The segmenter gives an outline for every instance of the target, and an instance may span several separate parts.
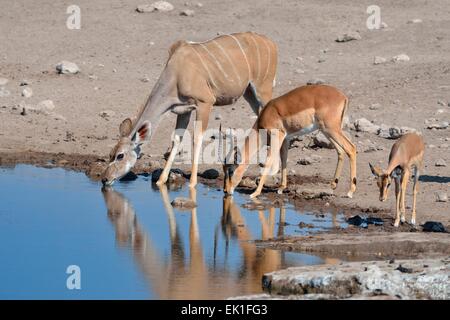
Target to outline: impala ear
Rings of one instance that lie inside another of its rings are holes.
[[[374,176],[379,177],[382,173],[381,169],[379,167],[375,166],[374,166],[370,163],[369,162],[369,166]]]
[[[149,138],[151,133],[151,124],[149,121],[145,121],[139,128],[133,136],[132,140],[136,143],[138,144],[143,143],[143,141]]]
[[[130,118],[126,118],[120,125],[119,129],[120,135],[121,137],[125,137],[129,135],[131,133],[132,127],[132,122]]]

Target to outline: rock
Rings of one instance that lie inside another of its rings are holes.
[[[334,196],[333,190],[330,188],[319,188],[321,187],[315,188],[308,188],[303,187],[296,189],[295,192],[296,195],[308,200],[313,199],[321,199]]]
[[[297,163],[301,165],[308,165],[319,162],[321,158],[321,157],[317,155],[313,155],[310,157],[305,157],[298,160]]]
[[[439,159],[435,162],[435,166],[438,167],[446,167],[447,165],[444,159],[441,158]]]
[[[150,78],[148,76],[144,76],[141,80],[142,82],[146,83],[150,81]]]
[[[239,184],[240,188],[241,187],[247,188],[254,189],[258,186],[257,185],[255,181],[249,177],[245,177],[244,180],[243,178]]]
[[[40,102],[39,102],[37,106],[36,105],[36,110],[42,111],[49,112],[55,109],[55,106],[52,100],[44,100]]]
[[[438,232],[447,233],[447,231],[441,222],[428,221],[421,227],[423,227],[422,231],[427,232]]]
[[[368,225],[371,224],[379,226],[383,225],[383,222],[381,218],[375,217],[370,217],[364,218],[358,215],[351,217],[346,220],[347,223],[352,225],[364,228],[368,228]]]
[[[448,200],[448,196],[446,192],[442,191],[438,191],[435,193],[436,197],[436,202],[447,202]]]
[[[217,179],[219,176],[219,172],[215,169],[206,169],[201,175],[203,178],[208,179]]]
[[[171,169],[168,177],[168,181],[166,181],[170,184],[181,184],[185,182],[185,177],[184,172],[178,169]],[[151,182],[156,183],[162,173],[163,169],[157,169],[152,172]]]
[[[379,126],[374,124],[365,118],[362,118],[355,120],[354,125],[355,130],[359,132],[365,132],[377,134],[380,129],[380,127]]]
[[[404,300],[417,299],[449,299],[448,284],[450,280],[450,274],[449,259],[435,259],[397,260],[395,264],[388,261],[344,262],[337,265],[321,265],[294,267],[265,274],[262,280],[264,290],[269,292],[273,297],[281,293],[284,297],[295,295],[301,299],[307,299],[309,295],[328,295],[328,299],[368,299],[376,297],[381,297],[385,299],[400,299]],[[399,271],[398,265],[402,266]],[[424,265],[428,266],[425,270]]]
[[[303,74],[306,72],[302,69],[296,69],[294,72],[297,74]]]
[[[381,22],[381,26],[380,24],[381,29],[384,29],[388,28],[388,24],[384,22]]]
[[[27,80],[22,80],[19,85],[20,86],[25,86],[29,85],[30,82]]]
[[[410,24],[416,24],[424,22],[420,19],[410,19],[412,20],[408,20],[407,23]]]
[[[58,73],[63,74],[75,74],[79,72],[80,72],[80,70],[78,66],[75,63],[67,61],[62,61],[56,65],[56,69]]]
[[[369,109],[372,110],[376,110],[380,109],[381,105],[378,103],[374,103],[373,105],[372,103],[370,107],[369,105]]]
[[[374,60],[373,64],[376,65],[382,64],[387,62],[387,59],[383,57],[379,56],[375,56],[374,59]]]
[[[172,11],[174,8],[174,6],[170,3],[166,1],[157,1],[151,4],[151,6],[155,8],[154,9],[155,11],[166,12]]]
[[[408,55],[404,54],[401,54],[394,56],[392,59],[393,62],[405,62],[410,61],[410,57]]]
[[[222,116],[219,114],[218,113],[215,117],[215,120],[222,120]]]
[[[378,134],[381,137],[387,139],[397,139],[402,136],[402,133],[400,128],[396,127],[390,127],[386,125],[382,124],[380,127]]]
[[[269,188],[276,188],[279,186],[280,182],[280,178],[276,175],[268,175],[266,178],[264,185],[265,186]],[[257,179],[256,177],[256,184],[259,184],[260,178],[259,176]]]
[[[0,86],[4,86],[10,81],[8,79],[4,78],[0,78]]]
[[[203,7],[203,4],[199,2],[195,5],[200,8]]]
[[[144,4],[142,5],[138,5],[138,7],[136,9],[137,12],[141,13],[145,13],[152,12],[156,10],[154,6],[150,4]]]
[[[307,85],[315,85],[324,84],[325,82],[324,80],[317,78],[313,79],[311,79],[307,81]]]
[[[449,122],[441,122],[443,123],[438,124],[440,123],[434,123],[427,126],[427,129],[434,130],[432,129],[439,130],[447,129],[449,125]]]
[[[321,132],[320,132],[314,136],[312,140],[312,145],[313,147],[324,148],[333,149],[334,147],[334,146],[328,138]]]
[[[183,10],[180,14],[182,16],[187,16],[189,17],[194,16],[195,12],[196,11],[189,9],[185,9],[187,10]]]
[[[25,116],[28,114],[26,107],[23,107],[21,112],[20,115]]]
[[[33,92],[31,87],[27,87],[23,89],[21,95],[26,98],[30,98],[32,96]]]
[[[314,228],[314,225],[313,224],[309,224],[302,221],[303,222],[301,222],[298,224],[299,228]]]
[[[110,120],[108,119],[115,116],[115,112],[111,110],[104,110],[99,113],[99,116],[107,120]]]
[[[133,181],[138,179],[138,177],[134,172],[130,171],[127,174],[121,178],[120,179],[121,182],[126,182]]]
[[[182,197],[176,197],[171,203],[172,206],[176,208],[185,209],[191,209],[197,207],[196,203],[190,199]]]
[[[354,40],[361,40],[361,35],[357,32],[348,32],[350,33],[346,33],[338,37],[335,41],[338,42],[346,42]]]

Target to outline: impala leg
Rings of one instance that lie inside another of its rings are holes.
[[[171,168],[179,147],[181,143],[186,129],[189,123],[191,112],[183,114],[177,116],[176,126],[171,149],[170,154],[162,172],[156,184],[159,185],[165,184],[167,182],[170,171]]]
[[[394,222],[394,226],[397,227],[398,227],[400,220],[400,210],[401,192],[400,179],[401,178],[397,177],[395,179],[395,187],[396,205],[396,218]]]
[[[339,179],[340,176],[342,171],[344,158],[344,151],[343,149],[331,136],[327,135],[327,136],[332,143],[336,150],[338,157],[337,165],[335,171],[334,177],[332,181],[331,182],[331,187],[333,190],[336,189]]]
[[[194,143],[193,160],[189,187],[192,188],[196,186],[197,182],[198,166],[200,155],[204,131],[207,129],[208,124],[209,116],[212,106],[211,104],[200,104],[197,106],[196,117],[196,123],[194,135]]]
[[[280,158],[281,156],[281,174],[282,178],[281,180],[281,184],[278,190],[278,194],[282,194],[284,190],[287,186],[287,166],[288,148],[289,142],[288,144],[288,139],[284,139],[283,143],[281,147]]]
[[[349,192],[347,194],[348,198],[353,198],[353,194],[356,190],[356,148],[354,144],[347,138],[340,128],[334,131],[329,130],[327,133],[331,138],[333,140],[343,149],[349,158],[350,162],[350,184],[351,184]],[[338,166],[335,171],[338,171],[339,163],[339,157],[338,159]],[[336,172],[339,173],[341,172]]]
[[[250,196],[250,198],[254,198],[260,195],[262,191],[264,184],[265,181],[271,169],[273,164],[274,158],[280,151],[282,143],[285,137],[285,135],[280,132],[277,132],[278,138],[277,145],[275,145],[272,141],[273,136],[270,139],[269,155],[266,161],[257,189]]]
[[[412,211],[411,224],[414,225],[415,225],[416,221],[416,197],[418,189],[419,170],[416,167],[415,171],[413,189],[413,204]]]
[[[406,221],[405,216],[405,208],[406,192],[407,186],[409,179],[410,175],[410,171],[408,170],[404,170],[404,173],[402,177],[401,186],[401,200],[400,205],[401,217],[401,221],[404,222]]]

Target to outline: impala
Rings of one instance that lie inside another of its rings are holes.
[[[150,139],[163,115],[170,111],[177,115],[176,128],[169,156],[157,184],[160,185],[166,182],[177,151],[189,122],[192,110],[196,110],[196,123],[200,124],[194,136],[193,157],[190,184],[193,188],[197,182],[198,163],[204,131],[206,130],[210,113],[213,106],[220,105],[231,105],[242,95],[257,115],[261,107],[271,99],[277,64],[277,48],[274,42],[264,36],[255,33],[247,32],[224,35],[208,41],[199,43],[179,41],[172,45],[169,51],[169,58],[146,103],[133,120],[127,118],[120,125],[120,139],[110,153],[110,160],[102,178],[103,185],[110,185],[116,180],[124,176],[135,164],[139,156],[143,142]]]
[[[394,227],[398,227],[400,222],[405,222],[405,200],[407,184],[413,169],[414,176],[413,193],[413,202],[411,222],[414,225],[416,221],[416,197],[418,185],[419,173],[423,165],[424,143],[422,137],[415,133],[409,133],[402,136],[392,147],[389,157],[389,163],[387,169],[384,171],[380,168],[369,163],[370,169],[377,179],[377,184],[380,192],[379,197],[380,201],[386,201],[389,187],[393,177],[395,182],[396,208],[396,218],[394,223]]]
[[[293,136],[307,134],[320,129],[332,143],[337,151],[338,159],[334,177],[331,183],[333,190],[337,187],[343,164],[344,152],[350,158],[350,167],[351,185],[347,196],[351,198],[356,190],[356,147],[342,131],[343,120],[348,104],[348,98],[336,88],[326,85],[309,85],[297,88],[279,97],[272,100],[265,106],[253,127],[250,135],[246,137],[240,164],[224,164],[225,193],[232,194],[235,188],[241,180],[250,160],[259,148],[250,147],[251,135],[256,134],[257,145],[261,139],[257,132],[263,128],[270,136],[268,156],[256,191],[249,197],[254,198],[260,194],[267,176],[276,156],[281,156],[281,167],[282,181],[277,193],[282,193],[287,186],[287,161],[289,142]]]

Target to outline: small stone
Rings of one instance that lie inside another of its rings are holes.
[[[183,10],[180,14],[181,16],[185,16],[189,17],[194,16],[195,12],[194,10],[188,9],[187,10]]]
[[[420,19],[415,18],[417,19],[412,19],[407,21],[408,24],[416,24],[424,22]]]
[[[387,59],[383,57],[379,56],[375,56],[374,59],[374,65],[377,65],[382,64],[387,62]]]
[[[33,94],[32,88],[31,87],[27,87],[23,89],[21,95],[26,98],[30,98]]]
[[[295,72],[297,74],[303,74],[306,72],[304,70],[300,69],[296,69]]]
[[[400,54],[395,56],[392,58],[392,61],[397,62],[405,62],[410,61],[410,57],[408,55],[404,54]]]
[[[108,119],[115,116],[115,112],[111,110],[104,110],[99,113],[99,116],[105,119],[110,120]]]
[[[255,181],[249,177],[245,177],[244,180],[243,178],[239,184],[240,187],[248,188],[253,189],[257,187],[257,185]]]
[[[305,188],[301,187],[303,188],[299,188],[294,192],[301,197],[309,200],[310,199],[320,199],[334,196],[333,190],[330,189],[332,188],[317,188],[311,189]]]
[[[138,5],[138,7],[136,9],[137,12],[141,13],[145,13],[152,12],[156,10],[154,6],[149,4],[144,4],[142,5]]]
[[[326,61],[324,58],[319,58],[318,61],[318,63],[322,63]]]
[[[203,7],[203,4],[199,2],[195,5],[200,8]]]
[[[313,224],[309,224],[302,221],[303,222],[301,222],[298,224],[299,228],[314,228],[314,225]]]
[[[174,8],[174,6],[170,3],[166,1],[158,1],[153,3],[150,5],[154,7],[156,11],[164,12],[168,12],[173,10]]]
[[[436,202],[447,202],[448,200],[448,196],[446,192],[442,191],[438,191],[435,193],[436,197]]]
[[[445,106],[445,102],[442,100],[438,100],[437,103],[438,105]]]
[[[23,108],[20,114],[23,116],[26,116],[27,115],[27,111],[26,107],[23,107]]]
[[[314,136],[312,140],[312,143],[314,147],[323,148],[333,149],[334,147],[334,146],[325,135],[321,132],[320,132]]]
[[[197,207],[196,203],[190,199],[182,197],[176,197],[171,203],[172,206],[177,208],[184,209],[191,209]]]
[[[46,111],[51,111],[55,109],[55,106],[52,100],[44,100],[40,102],[39,102],[37,106],[37,110]]]
[[[338,42],[346,42],[354,40],[361,40],[361,35],[357,32],[348,32],[350,33],[346,33],[338,37],[335,41]]]
[[[217,179],[219,176],[219,172],[215,169],[208,169],[204,171],[201,176],[206,179]]]
[[[435,166],[438,167],[446,167],[447,165],[444,159],[441,158],[439,159],[435,162]]]
[[[447,122],[441,122],[443,123],[438,124],[440,123],[434,123],[427,126],[427,129],[433,130],[434,129],[440,130],[447,129],[449,125],[449,123]]]
[[[381,29],[384,29],[388,28],[388,24],[384,22],[381,22],[381,26],[380,24]]]
[[[78,66],[75,63],[67,61],[62,61],[56,65],[56,69],[58,73],[63,74],[75,74],[79,72],[80,72],[80,70]]]
[[[88,78],[91,80],[96,80],[99,78],[97,76],[92,74],[93,75],[89,75]]]
[[[4,78],[0,78],[0,86],[4,86],[10,81],[8,79]]]
[[[150,78],[148,76],[144,76],[141,80],[142,82],[146,83],[150,81]]]
[[[365,132],[377,134],[380,129],[380,126],[374,124],[365,118],[361,118],[356,120],[355,121],[353,125],[354,125],[354,129],[359,132]]]
[[[427,232],[439,232],[446,233],[447,231],[441,222],[429,221],[428,221],[421,227],[423,227],[422,231]]]
[[[397,139],[402,136],[402,133],[400,128],[396,127],[391,127],[384,124],[383,123],[380,127],[378,134],[381,137],[387,139]]]
[[[19,85],[20,86],[26,86],[30,84],[31,83],[27,80],[22,80]]]
[[[218,115],[215,115],[215,120],[222,120],[222,116],[220,114],[216,114]]]
[[[311,79],[307,81],[307,85],[315,85],[324,84],[325,82],[324,80],[317,78],[315,79]]]

